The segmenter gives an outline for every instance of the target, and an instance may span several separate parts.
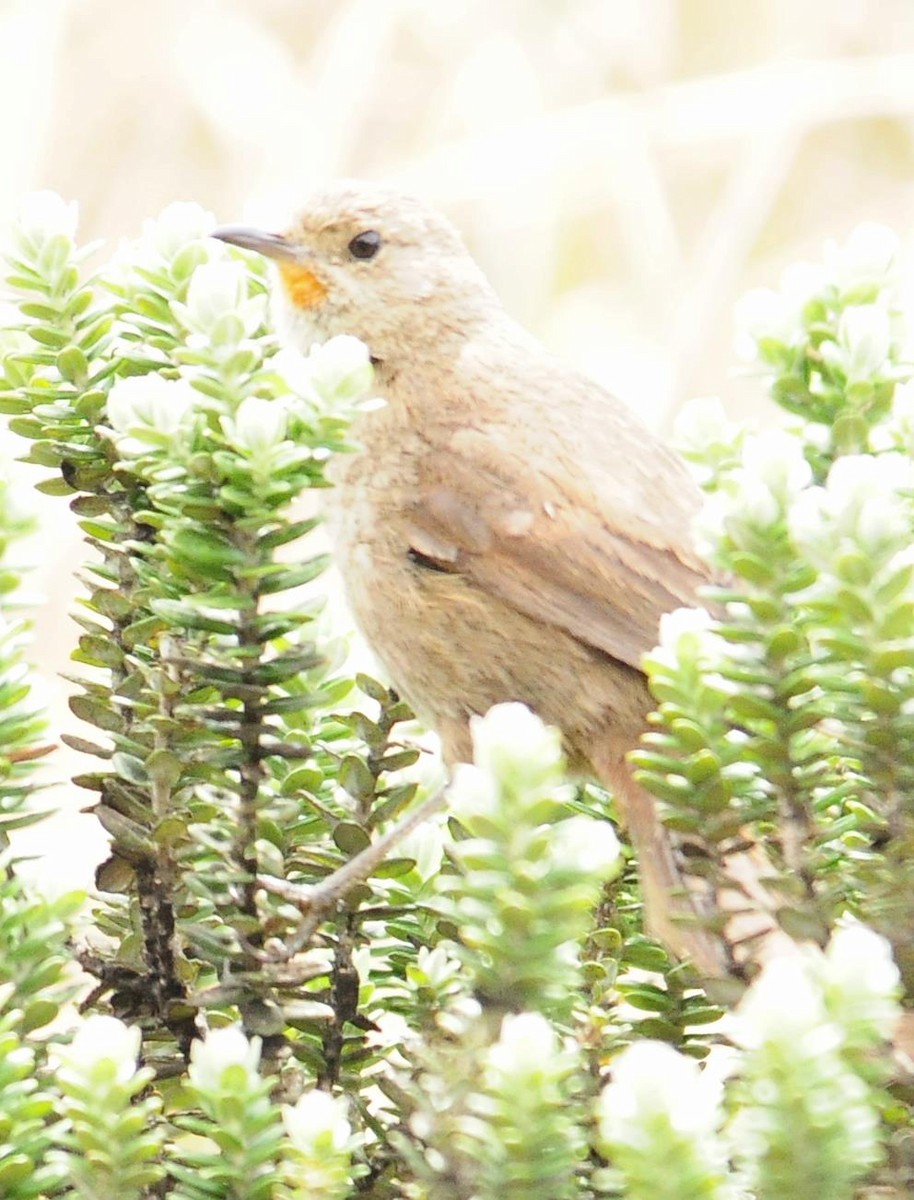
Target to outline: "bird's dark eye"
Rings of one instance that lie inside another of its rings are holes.
[[[348,244],[348,251],[354,259],[366,260],[373,258],[381,248],[382,242],[380,234],[374,230],[367,230],[354,236]]]

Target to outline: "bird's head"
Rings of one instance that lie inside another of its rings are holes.
[[[345,182],[316,193],[282,234],[244,226],[226,226],[214,231],[213,237],[265,255],[275,262],[288,337],[302,349],[336,334],[354,334],[367,344],[374,359],[393,373],[408,364],[409,357],[437,347],[439,354],[468,336],[499,307],[491,288],[467,252],[459,233],[447,219],[415,198],[372,185]]]

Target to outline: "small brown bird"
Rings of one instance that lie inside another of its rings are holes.
[[[571,764],[612,787],[639,859],[649,926],[672,950],[712,977],[724,972],[721,948],[713,937],[674,918],[693,909],[653,799],[635,785],[624,762],[653,707],[639,663],[656,643],[661,614],[694,601],[707,570],[692,549],[689,524],[701,497],[680,459],[652,435],[619,400],[544,348],[508,316],[451,223],[419,201],[372,185],[345,183],[313,196],[289,230],[279,235],[239,226],[219,229],[214,236],[273,258],[288,308],[288,335],[300,349],[339,333],[355,334],[369,346],[386,406],[361,417],[357,435],[366,449],[339,461],[328,513],[339,563],[357,623],[398,688],[440,737],[450,762],[470,758],[468,719],[503,701],[520,700],[562,731]]]

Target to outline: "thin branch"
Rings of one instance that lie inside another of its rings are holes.
[[[411,813],[407,815],[387,833],[374,842],[317,885],[299,885],[270,875],[258,875],[257,882],[265,891],[295,905],[303,913],[303,919],[293,936],[285,943],[281,958],[291,957],[307,945],[322,920],[346,895],[353,887],[369,878],[392,849],[428,818],[443,807],[446,799],[447,787],[442,787]]]

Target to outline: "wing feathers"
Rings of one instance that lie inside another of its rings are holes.
[[[502,462],[497,472],[444,451],[430,455],[422,468],[423,481],[409,517],[410,548],[535,619],[558,626],[582,642],[638,669],[643,654],[655,646],[660,615],[678,606],[694,602],[696,589],[705,575],[687,548],[678,554],[676,545],[659,545],[643,536],[645,522],[635,518],[627,522],[625,513],[600,512],[589,497],[564,494],[530,471],[507,486]],[[638,532],[625,534],[627,523]]]

